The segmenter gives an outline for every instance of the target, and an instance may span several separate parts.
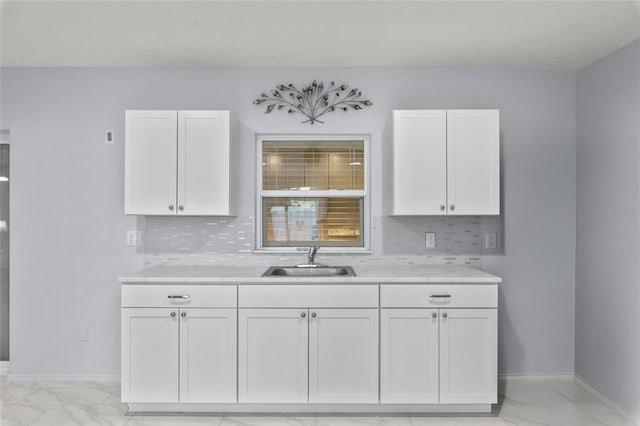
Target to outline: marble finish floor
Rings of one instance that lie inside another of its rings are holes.
[[[22,425],[63,426],[87,425],[166,426],[186,425],[191,426],[368,426],[374,425],[387,426],[461,426],[470,425],[491,426],[514,425],[589,426],[638,426],[624,417],[568,376],[533,378],[509,378],[501,383],[501,405],[494,406],[493,413],[485,415],[449,415],[371,416],[351,415],[347,416],[325,415],[236,415],[220,416],[198,415],[128,415],[124,404],[120,403],[119,383],[109,383],[11,380],[4,377],[0,378],[0,426]]]

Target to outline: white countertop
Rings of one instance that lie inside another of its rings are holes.
[[[279,284],[288,283],[292,284],[307,283],[457,283],[463,284],[474,283],[498,283],[503,282],[501,278],[470,266],[462,265],[374,265],[368,266],[358,265],[353,267],[358,276],[352,277],[261,277],[268,267],[262,266],[223,266],[163,266],[153,267],[131,275],[119,277],[118,281],[125,284],[157,284],[161,283],[202,284],[226,283],[231,284]]]

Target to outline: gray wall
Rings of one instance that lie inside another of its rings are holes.
[[[640,152],[640,42],[636,42],[577,72],[577,209],[576,274],[576,373],[590,384],[635,413],[640,415]]]
[[[4,69],[2,73],[2,127],[12,131],[12,185],[11,370],[14,375],[119,375],[119,292],[116,277],[140,267],[156,253],[124,247],[124,230],[137,228],[161,234],[168,220],[139,219],[123,216],[123,110],[128,109],[232,109],[239,117],[241,162],[248,165],[241,175],[240,216],[253,215],[254,133],[366,133],[372,135],[372,205],[374,220],[382,218],[382,168],[383,132],[393,108],[500,108],[503,176],[503,216],[495,218],[482,218],[472,231],[499,230],[501,249],[481,256],[482,267],[505,278],[500,290],[500,371],[506,373],[573,372],[574,313],[575,75],[571,73],[489,69],[316,68],[312,69]],[[357,85],[375,104],[364,111],[328,115],[324,125],[300,125],[300,118],[277,113],[263,115],[264,108],[251,105],[255,96],[281,82],[304,83],[314,78]],[[441,227],[439,219],[417,218],[387,224],[381,219],[374,250],[390,261],[399,255],[427,262],[427,253],[419,247],[429,226]],[[406,237],[406,246],[397,243],[385,253],[385,247],[393,238],[391,229]],[[103,144],[104,129],[115,129],[117,140],[113,147]],[[79,328],[89,325],[89,343],[77,342]],[[203,224],[196,219],[185,224],[202,230]],[[261,262],[263,258],[250,256],[250,261]],[[412,238],[417,229],[422,235]]]
[[[0,182],[0,220],[5,222],[6,229],[0,229],[0,361],[8,361],[9,357],[9,292],[10,288],[9,283],[9,244],[10,240],[9,235],[10,224],[9,211],[9,200],[10,182]],[[2,153],[0,163],[0,170],[7,177],[9,173],[9,152],[10,146],[6,143],[0,145],[0,150]],[[8,138],[3,135],[0,139],[3,142],[8,142]]]

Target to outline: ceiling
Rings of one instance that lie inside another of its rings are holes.
[[[514,0],[492,1],[437,1],[415,0],[357,1],[297,0],[279,1],[261,0],[157,1],[153,0],[105,1],[84,0],[66,1],[18,1],[0,0],[0,65],[11,67],[114,66],[118,67],[327,66],[457,66],[508,67],[574,71],[590,64],[640,37],[640,1],[599,0],[527,1]]]

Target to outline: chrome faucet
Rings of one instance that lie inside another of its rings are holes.
[[[318,244],[314,246],[310,246],[308,250],[308,257],[307,264],[311,265],[315,265],[315,258],[317,254],[319,248]]]
[[[328,266],[326,265],[315,263],[315,258],[319,249],[318,245],[308,247],[307,259],[307,263],[296,265],[297,268],[324,268]],[[299,250],[303,250],[300,247]]]

